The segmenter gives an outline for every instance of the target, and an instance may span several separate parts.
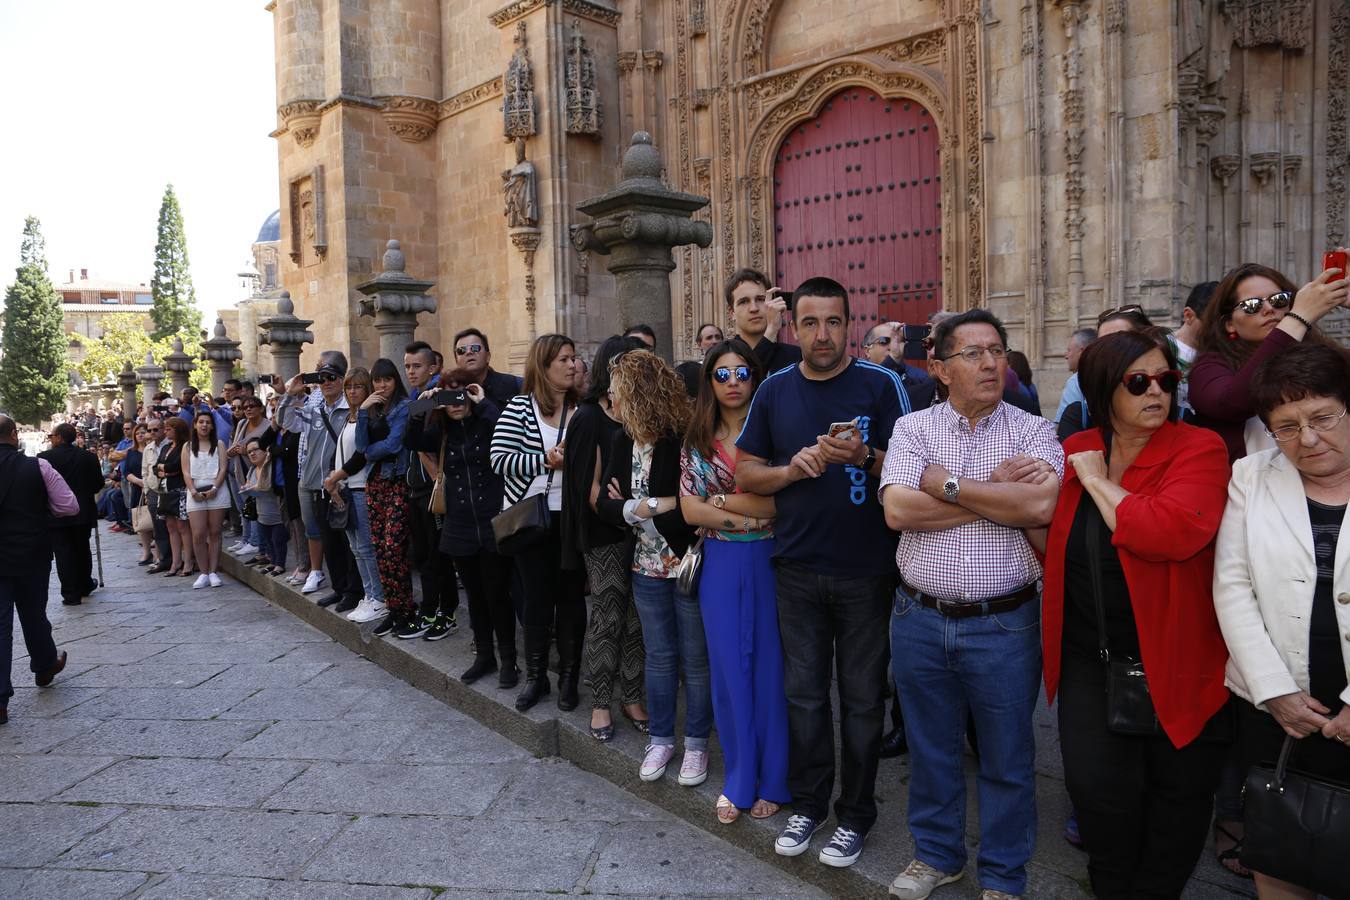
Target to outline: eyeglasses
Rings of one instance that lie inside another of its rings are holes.
[[[865,347],[869,347],[873,345],[888,346],[892,343],[892,338],[889,336],[879,336],[869,343],[864,345]]]
[[[482,352],[484,348],[482,344],[474,344],[470,344],[454,348],[456,356],[463,356],[472,353],[478,353]]]
[[[968,363],[979,363],[986,352],[996,361],[1006,357],[1006,348],[1000,345],[991,345],[986,347],[970,346],[944,357],[938,357],[942,361],[946,361],[958,356]]]
[[[1120,381],[1130,394],[1137,396],[1141,396],[1147,392],[1151,383],[1156,381],[1162,391],[1171,394],[1175,392],[1183,377],[1181,372],[1174,370],[1168,370],[1152,375],[1141,372],[1131,372],[1124,375]]]
[[[1107,319],[1117,316],[1144,316],[1145,312],[1142,306],[1138,304],[1130,304],[1104,310],[1098,316],[1097,321],[1099,326],[1104,323]]]
[[[1335,428],[1348,412],[1344,409],[1341,414],[1334,415],[1330,414],[1313,417],[1305,424],[1283,426],[1277,429],[1265,431],[1275,441],[1283,443],[1298,439],[1305,427],[1315,432],[1328,432]]]
[[[712,373],[715,380],[720,384],[726,384],[734,375],[737,382],[745,383],[751,381],[751,372],[749,367],[744,365],[732,367],[718,367]]]
[[[1279,291],[1267,297],[1254,297],[1246,298],[1237,302],[1234,308],[1248,315],[1257,315],[1261,311],[1263,304],[1269,304],[1272,309],[1279,310],[1288,309],[1292,304],[1294,296],[1293,292],[1287,291]]]

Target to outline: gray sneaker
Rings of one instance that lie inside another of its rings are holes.
[[[937,887],[959,881],[963,876],[963,871],[952,874],[942,872],[916,858],[893,880],[889,890],[890,896],[903,900],[925,900]]]

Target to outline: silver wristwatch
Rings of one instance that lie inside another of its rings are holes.
[[[958,477],[954,476],[950,476],[944,483],[943,488],[945,499],[949,502],[956,503],[958,499],[960,490]]]
[[[653,516],[656,515],[659,507],[659,502],[657,497],[649,497],[646,501],[646,505],[648,509]]]

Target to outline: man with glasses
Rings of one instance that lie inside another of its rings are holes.
[[[909,398],[912,410],[925,409],[932,405],[936,394],[936,383],[921,369],[905,362],[903,356],[903,324],[898,322],[885,322],[872,327],[864,337],[862,348],[865,358],[870,362],[891,370],[898,375]]]
[[[947,401],[898,421],[888,449],[879,489],[888,526],[902,532],[895,558],[900,578],[891,619],[892,674],[904,709],[911,768],[908,821],[916,846],[916,858],[893,880],[890,895],[906,900],[917,900],[962,876],[966,861],[964,747],[966,709],[972,714],[979,745],[980,882],[985,900],[1022,896],[1035,833],[1034,711],[1041,671],[1038,580],[1043,573],[1023,530],[1045,527],[1052,518],[1065,458],[1049,421],[1004,403],[1007,335],[1000,321],[986,310],[977,309],[945,319],[933,331],[934,374],[948,389]]]
[[[485,395],[501,408],[505,408],[509,401],[522,392],[522,380],[518,376],[493,370],[490,365],[491,357],[488,340],[479,329],[471,327],[458,332],[454,339],[455,362],[452,368],[460,368],[468,372],[474,382],[483,387]]]

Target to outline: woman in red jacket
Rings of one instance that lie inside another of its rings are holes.
[[[1100,339],[1083,353],[1079,373],[1092,421],[1101,425],[1070,437],[1064,448],[1069,463],[1047,539],[1042,619],[1045,680],[1049,699],[1059,693],[1059,724],[1066,781],[1086,847],[1093,890],[1098,898],[1178,898],[1205,842],[1213,792],[1225,752],[1224,744],[1196,739],[1229,700],[1222,676],[1227,655],[1211,599],[1214,541],[1225,503],[1229,469],[1222,441],[1212,432],[1179,423],[1176,390],[1181,378],[1169,345],[1129,331]],[[1103,636],[1112,661],[1142,661],[1159,726],[1146,735],[1125,735],[1108,727],[1107,668],[1100,648]]]

